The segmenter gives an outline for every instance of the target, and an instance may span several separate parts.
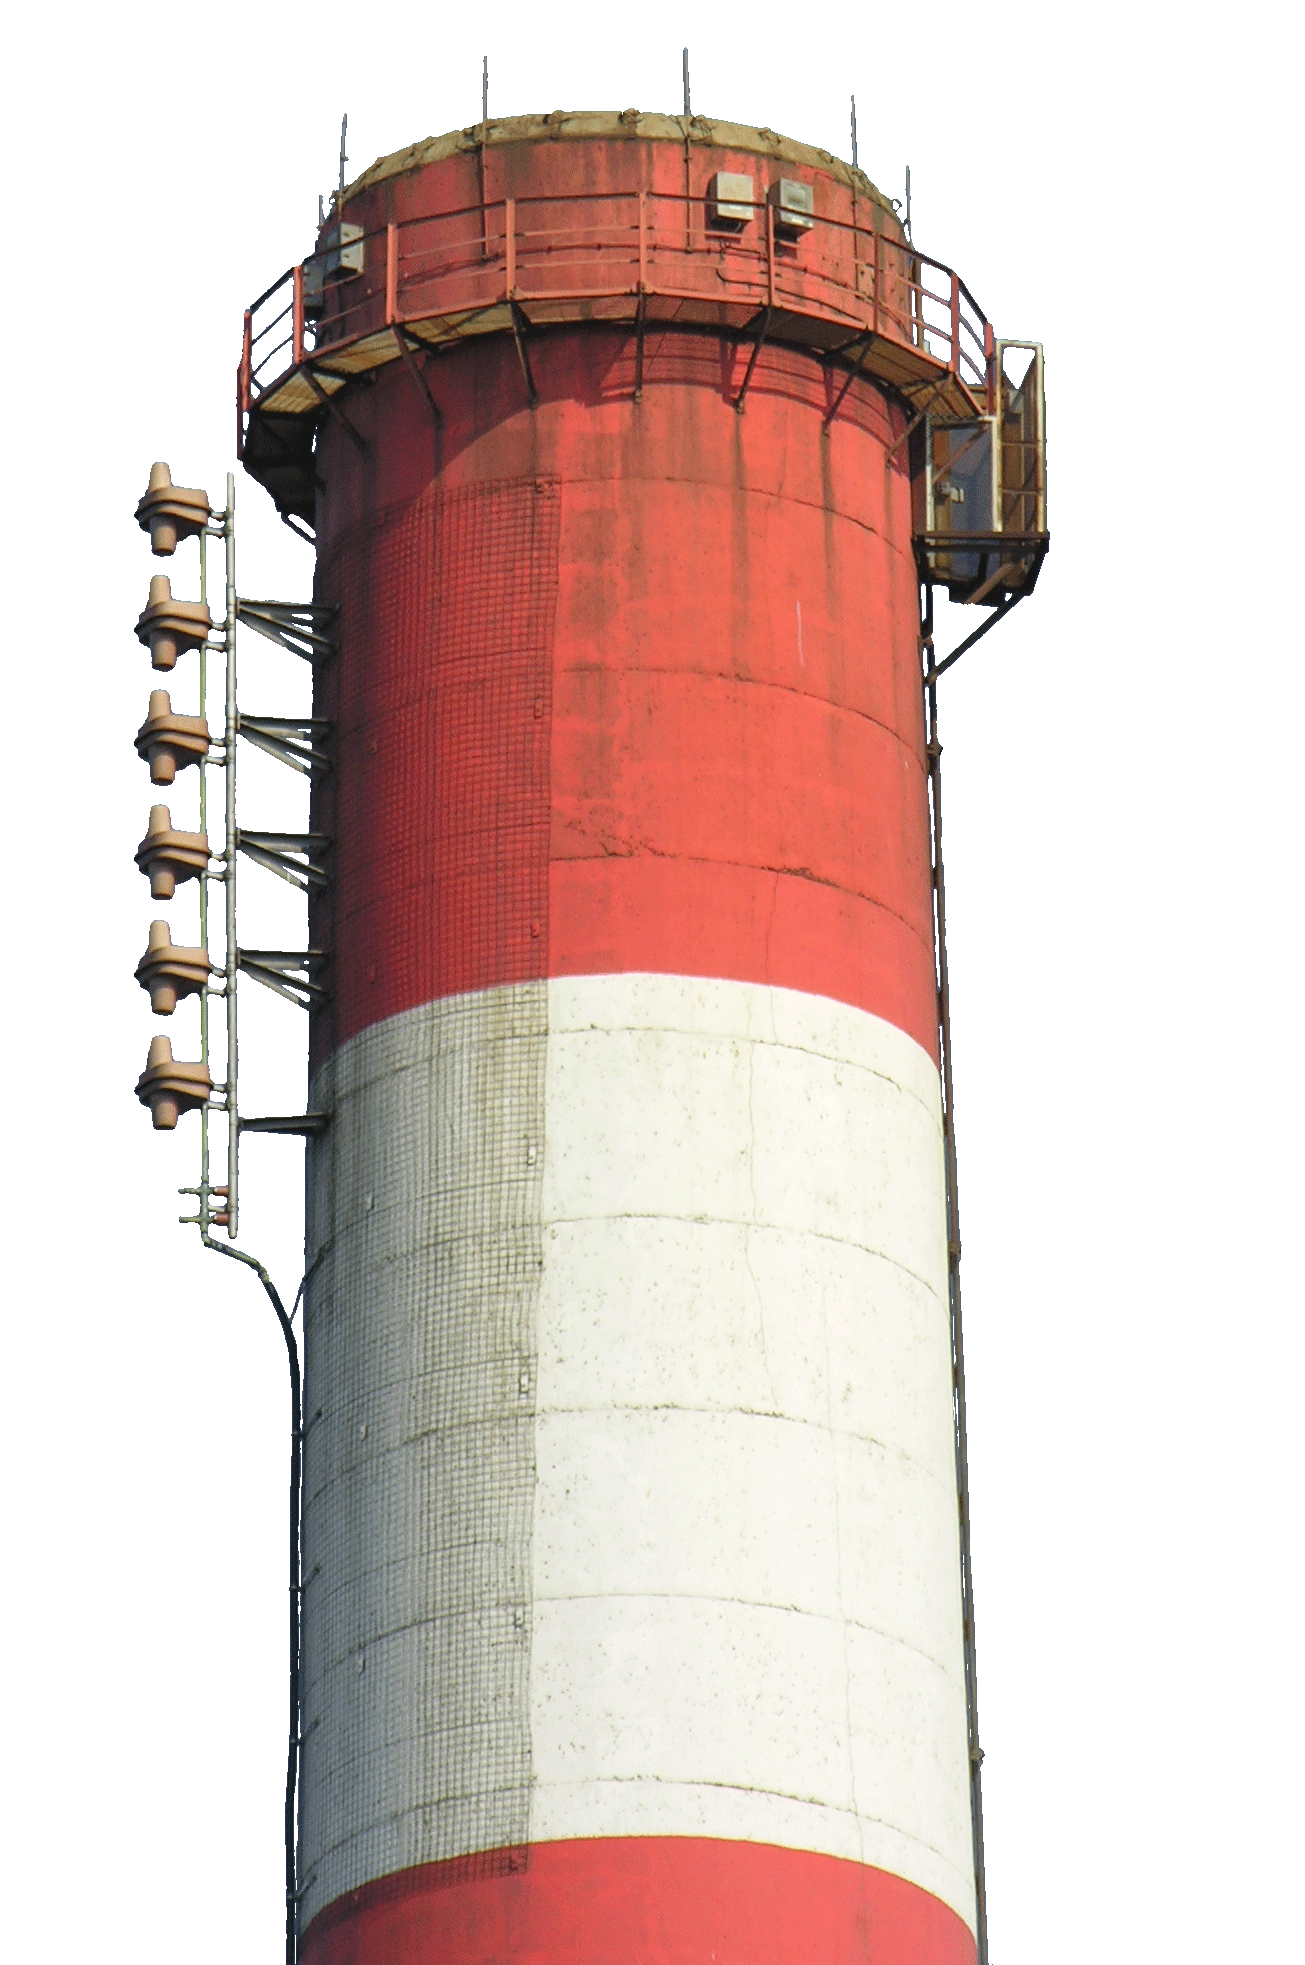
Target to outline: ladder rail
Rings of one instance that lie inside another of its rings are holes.
[[[954,657],[936,664],[933,643],[933,584],[925,581],[922,592],[920,644],[924,706],[934,914],[934,944],[944,1151],[948,1264],[948,1302],[952,1357],[953,1411],[959,1535],[970,1801],[976,1904],[977,1965],[988,1965],[987,1909],[981,1774],[983,1752],[979,1737],[977,1676],[960,1267],[961,1252],[945,895],[941,770],[937,688],[938,676]]]

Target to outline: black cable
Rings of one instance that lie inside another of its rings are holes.
[[[296,1848],[296,1799],[300,1745],[300,1645],[301,1641],[300,1530],[302,1466],[302,1389],[298,1348],[291,1321],[294,1311],[287,1313],[265,1267],[248,1253],[217,1241],[205,1234],[202,1238],[207,1247],[243,1263],[256,1271],[272,1304],[286,1344],[291,1386],[291,1445],[289,1511],[290,1549],[290,1616],[289,1727],[284,1812],[286,1927],[285,1939],[285,1965],[296,1965],[298,1949],[298,1902]],[[304,1287],[306,1275],[295,1296],[296,1309]]]

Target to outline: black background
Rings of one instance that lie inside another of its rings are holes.
[[[131,858],[155,797],[131,744],[156,677],[131,633],[157,562],[131,516],[155,457],[220,501],[226,472],[237,468],[241,593],[311,596],[312,554],[234,461],[234,393],[243,308],[315,242],[317,196],[330,194],[346,109],[350,180],[386,151],[480,119],[480,51],[409,41],[410,19],[387,18],[385,64],[344,47],[311,66],[288,13],[274,35],[300,83],[290,93],[252,57],[214,82],[213,119],[168,148],[150,118],[104,121],[107,188],[90,229],[107,295],[120,414],[94,425],[94,496],[107,517],[96,578],[94,791],[105,820],[89,906],[103,976],[94,1017],[105,1083],[93,1123],[107,1220],[103,1255],[86,1245],[92,1304],[83,1354],[98,1447],[85,1549],[103,1584],[96,1738],[116,1870],[150,1877],[141,1957],[280,1957],[285,1742],[287,1369],[281,1336],[254,1275],[202,1251],[176,1190],[198,1177],[199,1121],[161,1137],[131,1094],[153,1031],[169,1027],[179,1055],[195,1055],[195,1001],[159,1027],[132,976],[153,908]],[[690,36],[694,111],[762,126],[849,156],[849,93],[857,92],[859,162],[884,193],[900,199],[911,163],[915,244],[958,270],[998,332],[1046,343],[1052,547],[1038,590],[939,685],[969,1408],[987,1859],[994,1960],[1044,1957],[1044,1902],[1068,1877],[1083,1784],[1084,1570],[1094,1557],[1089,1396],[1094,1279],[1088,1136],[1102,1089],[1096,999],[1109,993],[1098,921],[1105,878],[1095,816],[1118,736],[1109,692],[1097,678],[1087,566],[1087,374],[1094,361],[1074,286],[1086,210],[1073,129],[1032,146],[1015,98],[1005,119],[936,95],[864,34],[822,32],[818,54],[792,34],[753,26],[738,44]],[[680,31],[600,57],[535,30],[489,46],[490,116],[566,108],[680,109]],[[303,1258],[303,1145],[255,1138],[242,1147],[242,1241],[293,1300]],[[242,1105],[265,1112],[301,1110],[307,1089],[307,1019],[252,987],[242,995]],[[309,708],[308,666],[253,642],[242,660],[242,707],[274,714]],[[242,883],[242,940],[267,947],[301,946],[303,907],[291,889],[251,871]],[[308,819],[299,781],[248,751],[242,755],[242,816],[284,830]],[[939,651],[974,623],[939,599]],[[195,592],[195,545],[168,566],[179,594]],[[170,798],[176,823],[194,823],[195,771]],[[176,940],[194,920],[193,885],[168,910]],[[194,656],[177,671],[175,707],[192,707]],[[178,57],[172,84],[185,95],[196,70]]]

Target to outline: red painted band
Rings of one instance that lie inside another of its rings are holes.
[[[874,901],[802,874],[721,863],[633,858],[555,862],[550,869],[549,973],[557,976],[641,972],[714,978],[764,984],[821,995],[871,1011],[906,1031],[936,1057],[936,1009],[931,949],[917,929]]]
[[[302,1948],[303,1965],[551,1965],[975,1965],[976,1943],[965,1923],[937,1897],[890,1873],[848,1860],[775,1846],[684,1837],[647,1837],[545,1843],[501,1855],[426,1865],[380,1879],[327,1906],[311,1923]]]
[[[932,907],[913,563],[892,541],[910,538],[905,486],[883,467],[886,424],[842,433],[852,450],[837,477],[806,381],[748,408],[756,465],[741,454],[738,416],[723,417],[701,377],[666,385],[630,428],[627,408],[594,401],[598,342],[549,343],[557,390],[524,419],[495,412],[491,436],[445,431],[451,461],[423,491],[356,516],[325,544],[317,597],[338,604],[338,657],[321,671],[318,711],[331,724],[335,768],[316,789],[316,828],[334,840],[330,888],[314,902],[310,940],[332,952],[331,1007],[313,1019],[314,1062],[370,1025],[439,997],[563,974],[647,971],[772,984],[840,999],[895,1023],[936,1056]],[[392,376],[356,412],[377,419],[377,454],[416,424]],[[484,350],[467,376],[477,404],[504,354]],[[468,478],[471,469],[526,464],[531,475]]]

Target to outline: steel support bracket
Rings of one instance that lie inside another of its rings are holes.
[[[537,404],[538,396],[525,339],[531,331],[532,325],[517,301],[513,298],[509,303],[514,337],[518,355],[532,408]]]
[[[329,1123],[330,1117],[329,1113],[309,1112],[297,1115],[239,1118],[238,1125],[240,1132],[306,1136],[318,1136],[325,1131]]]
[[[300,372],[319,401],[341,426],[360,453],[367,453],[368,444],[336,401],[334,393],[324,390],[310,366],[305,364]]]
[[[885,466],[889,463],[899,450],[925,421],[930,407],[940,394],[945,390],[952,378],[948,375],[943,377],[929,392],[917,412],[910,420],[891,446],[885,452]]]
[[[646,318],[646,292],[641,289],[638,296],[635,319],[636,342],[635,384],[632,400],[638,404],[642,400],[644,377],[644,357]]]
[[[287,603],[238,598],[236,605],[237,621],[311,663],[334,656],[337,644],[325,631],[333,622],[338,611],[335,606]]]
[[[328,991],[314,978],[326,961],[325,951],[312,948],[299,951],[237,949],[237,968],[275,993],[305,1009],[320,1007],[328,1000]]]
[[[759,356],[768,334],[774,309],[772,305],[766,305],[759,329],[755,337],[742,385],[734,404],[735,411],[743,414],[745,397]]]
[[[437,431],[442,428],[443,414],[435,401],[425,377],[417,363],[412,341],[398,324],[391,324],[391,332],[399,352],[409,373],[420,392]]]
[[[880,337],[872,333],[863,342],[855,362],[844,379],[834,401],[823,420],[823,428],[827,432],[852,385],[862,373],[864,362]]]
[[[299,834],[248,831],[239,828],[235,834],[236,849],[298,888],[325,887],[329,876],[320,863],[320,857],[331,842],[327,835],[313,833]]]
[[[331,768],[331,759],[317,746],[319,740],[329,735],[333,725],[321,719],[294,719],[254,716],[238,713],[236,719],[236,731],[257,747],[293,769],[306,775],[315,776]]]
[[[929,650],[930,664],[924,678],[926,686],[931,685],[999,622],[1025,596],[1019,593],[1004,597],[985,621],[939,662],[934,661],[932,637],[925,644]]]

